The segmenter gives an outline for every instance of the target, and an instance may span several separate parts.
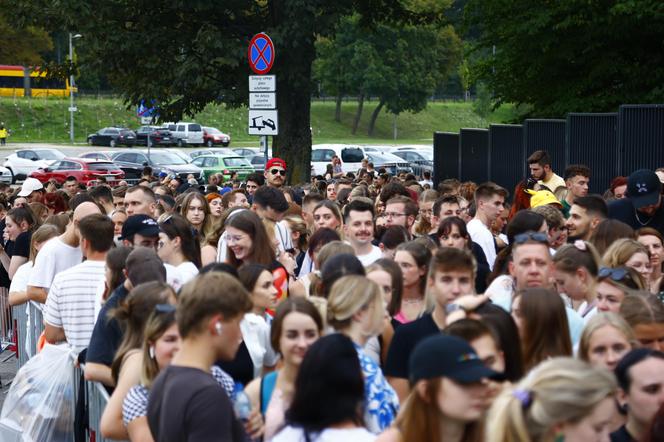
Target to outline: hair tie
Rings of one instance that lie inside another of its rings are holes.
[[[532,401],[532,392],[531,392],[527,390],[519,389],[515,389],[512,393],[513,396],[519,400],[523,409],[527,409],[530,405]]]
[[[588,249],[587,248],[585,241],[578,239],[573,242],[574,247],[581,251],[585,251],[584,252]]]

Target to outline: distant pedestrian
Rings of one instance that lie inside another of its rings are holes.
[[[9,135],[9,130],[5,128],[4,124],[0,124],[0,145],[2,145],[2,146],[6,145],[6,140]]]

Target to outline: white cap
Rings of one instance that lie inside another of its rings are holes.
[[[26,178],[18,194],[21,197],[25,197],[29,196],[32,192],[40,190],[44,188],[42,183],[38,179],[28,177],[30,178]]]

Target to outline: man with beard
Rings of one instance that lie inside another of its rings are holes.
[[[344,233],[347,240],[353,248],[357,257],[365,268],[383,256],[380,248],[372,244],[374,237],[373,206],[368,202],[354,198],[346,207],[344,219]]]
[[[661,193],[662,189],[662,185],[656,173],[650,170],[642,169],[634,172],[628,178],[627,193],[627,197],[613,202],[609,206],[609,218],[616,219],[621,221],[631,226],[635,230],[645,227],[651,227],[661,232],[664,231],[664,210]]]
[[[266,165],[264,174],[267,181],[268,186],[279,188],[283,186],[284,184],[287,171],[286,163],[283,159],[275,157],[269,160]]]
[[[547,151],[539,150],[532,153],[527,161],[532,178],[548,188],[551,192],[555,192],[556,189],[560,187],[565,187],[565,182],[561,177],[554,173],[551,167],[551,160]]]
[[[581,197],[575,199],[570,209],[570,215],[566,222],[566,226],[568,230],[569,242],[572,242],[578,239],[588,241],[591,235],[600,222],[607,218],[608,211],[606,203],[602,197],[598,195],[590,195]]]

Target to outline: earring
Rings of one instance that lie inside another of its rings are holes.
[[[154,346],[150,346],[149,349],[149,355],[151,359],[154,359],[155,357],[155,350]]]
[[[221,335],[222,333],[222,326],[220,322],[218,322],[215,324],[215,328],[218,335]]]

